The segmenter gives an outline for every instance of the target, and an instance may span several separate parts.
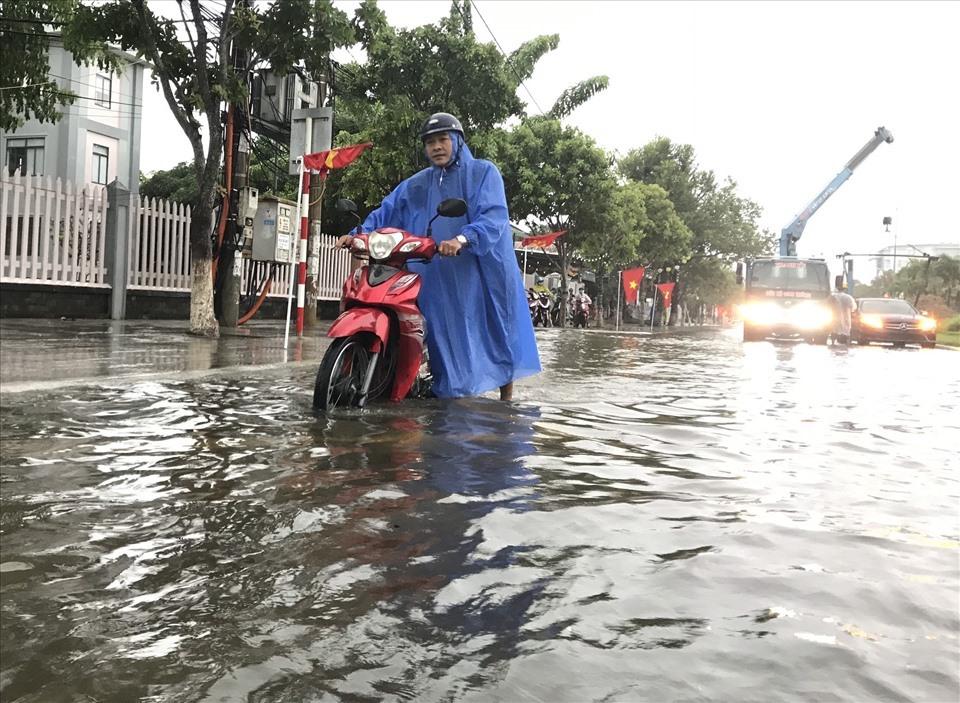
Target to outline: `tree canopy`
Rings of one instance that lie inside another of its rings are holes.
[[[903,297],[911,301],[918,300],[925,294],[941,298],[946,307],[955,310],[960,309],[960,259],[947,256],[941,256],[929,261],[915,258],[910,260],[896,271],[888,270],[880,272],[870,284],[858,284],[854,292],[859,297],[880,297],[884,295],[895,297]]]

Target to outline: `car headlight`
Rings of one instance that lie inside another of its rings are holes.
[[[926,332],[935,330],[937,325],[937,321],[933,318],[925,317],[921,317],[919,320],[919,329]]]
[[[790,322],[798,328],[806,330],[810,330],[821,329],[830,325],[833,320],[833,315],[831,310],[826,306],[813,303],[802,303],[791,308],[789,315]]]
[[[382,260],[388,258],[394,248],[402,239],[402,235],[397,232],[390,233],[374,232],[367,236],[371,259]]]
[[[875,329],[883,329],[883,319],[881,316],[874,314],[865,314],[860,317],[861,324]]]

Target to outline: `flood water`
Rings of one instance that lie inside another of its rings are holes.
[[[412,402],[317,417],[310,411],[311,366],[294,366],[197,378],[157,379],[5,395],[0,413],[2,576],[0,695],[4,701],[441,701],[956,700],[960,690],[960,477],[960,353],[943,350],[851,349],[739,342],[733,333],[647,338],[567,330],[537,331],[546,373],[519,385],[513,405],[487,399]]]

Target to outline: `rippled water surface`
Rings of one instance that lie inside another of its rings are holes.
[[[512,406],[489,399],[414,402],[316,418],[309,407],[313,368],[302,366],[5,395],[2,406],[2,617],[0,683],[3,701],[327,701],[956,700],[958,695],[960,353],[940,350],[851,349],[740,343],[730,334],[645,338],[565,330],[539,332],[546,373],[521,384]]]

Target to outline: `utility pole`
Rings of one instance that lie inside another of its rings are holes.
[[[322,196],[326,180],[316,177],[311,179],[310,192],[310,202],[308,213],[309,229],[307,259],[307,274],[305,288],[305,307],[304,322],[305,328],[314,328],[317,324],[317,318],[319,266],[319,250],[321,243],[321,234]]]
[[[317,325],[317,311],[319,288],[319,270],[320,250],[322,239],[322,222],[321,224],[323,194],[326,182],[324,178],[315,178],[311,180],[310,203],[308,214],[309,227],[307,261],[307,272],[305,288],[305,308],[304,321],[306,329]],[[313,120],[309,120],[307,133],[311,143],[310,151],[315,152],[331,148],[331,139],[327,139],[325,129],[314,137],[313,130]],[[318,82],[317,106],[321,107],[325,105],[327,80],[320,82],[317,76]],[[331,117],[326,116],[329,126]],[[332,138],[332,124],[329,131]],[[323,116],[318,119],[322,124]]]
[[[232,66],[247,88],[246,104],[242,109],[239,104],[231,103],[227,107],[233,116],[233,142],[225,146],[232,152],[233,169],[229,197],[229,207],[226,230],[219,252],[218,280],[220,321],[222,326],[234,328],[238,326],[239,304],[243,260],[240,251],[242,244],[244,223],[239,220],[240,196],[248,181],[250,144],[247,135],[250,131],[249,116],[250,112],[249,99],[250,92],[249,57],[247,48],[238,46],[235,39],[231,50]],[[248,5],[250,0],[241,0],[241,4]]]

